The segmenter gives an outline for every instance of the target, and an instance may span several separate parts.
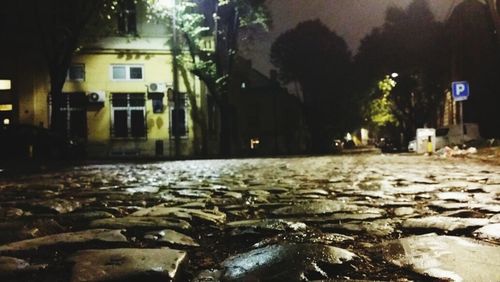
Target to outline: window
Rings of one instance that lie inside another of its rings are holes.
[[[163,113],[164,111],[164,105],[163,103],[164,93],[149,93],[147,98],[152,100],[152,103],[153,113]]]
[[[178,99],[178,108],[175,108],[175,102],[171,103],[170,112],[170,132],[171,137],[179,136],[186,137],[188,132],[187,122],[186,115],[186,104],[187,102],[185,93],[179,93],[173,95],[173,99]]]
[[[73,64],[68,68],[67,80],[78,81],[84,81],[85,79],[85,66],[82,64]]]
[[[86,104],[87,100],[84,92],[77,92],[73,93],[63,93],[62,98],[62,104],[60,108],[61,114],[61,121],[56,126],[60,128],[61,132],[65,132],[67,136],[83,138],[86,138],[87,132]]]
[[[112,65],[111,68],[111,74],[112,80],[142,80],[143,78],[143,66],[141,65]]]
[[[135,0],[120,0],[118,8],[118,32],[123,35],[137,35],[136,7]]]
[[[116,138],[139,138],[146,137],[145,101],[145,97],[143,93],[114,93],[112,96],[112,136]]]

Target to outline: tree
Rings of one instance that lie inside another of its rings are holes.
[[[117,1],[89,0],[74,0],[70,1],[62,0],[31,0],[32,7],[34,7],[35,20],[34,24],[39,28],[38,33],[49,73],[50,79],[50,96],[52,104],[51,119],[51,127],[55,130],[62,130],[61,122],[63,122],[59,109],[62,102],[62,91],[66,78],[67,71],[71,63],[72,56],[79,47],[84,36],[89,23],[98,19],[96,15],[101,12],[101,19],[108,18],[110,13],[118,3]]]
[[[370,122],[374,125],[380,127],[391,125],[397,126],[398,124],[395,114],[397,110],[393,102],[390,97],[391,92],[396,85],[396,83],[391,77],[387,75],[383,80],[379,81],[378,85],[378,89],[380,92],[380,97],[372,100],[368,107],[366,115],[370,118]]]
[[[436,21],[425,0],[415,0],[405,9],[392,7],[387,10],[384,26],[375,29],[363,39],[358,53],[355,59],[357,75],[361,81],[357,90],[364,94],[366,106],[379,97],[377,93],[377,84],[380,79],[391,73],[398,73],[396,80],[397,84],[388,97],[394,103],[393,114],[397,119],[398,131],[403,133],[408,137],[414,134],[416,127],[429,126],[435,126],[446,87],[449,75],[449,59],[446,35],[444,25]]]
[[[176,58],[184,67],[188,69],[206,85],[211,97],[217,104],[220,114],[220,130],[219,135],[220,153],[227,156],[232,152],[233,124],[234,114],[229,100],[231,80],[234,69],[234,59],[238,52],[239,35],[244,32],[253,32],[257,30],[267,30],[270,23],[270,17],[263,0],[182,0],[177,7],[178,23],[177,28],[182,31],[183,42],[189,51],[189,58]],[[150,2],[151,18],[165,19],[170,22],[169,18],[172,14],[160,9],[155,8],[155,0]],[[215,43],[213,50],[208,50],[202,47],[203,38],[213,35]]]
[[[348,94],[351,65],[351,55],[344,40],[318,20],[313,20],[298,24],[295,28],[280,35],[273,44],[271,50],[271,63],[278,68],[280,79],[285,83],[298,82],[303,92],[303,104],[306,122],[310,132],[313,151],[319,152],[327,150],[330,142],[335,136],[342,135],[352,126],[354,107],[353,97]]]
[[[499,44],[500,46],[500,1],[496,0],[486,0],[486,2],[488,6],[495,28],[496,32],[497,44]]]
[[[220,146],[222,151],[229,153],[231,145],[229,140],[231,128],[230,123],[231,119],[230,108],[228,101],[228,81],[231,76],[233,61],[238,49],[238,38],[239,32],[260,27],[266,29],[269,23],[269,15],[262,0],[182,0],[176,8],[176,13],[179,17],[177,29],[182,30],[182,36],[190,54],[190,61],[182,56],[176,58],[181,64],[204,82],[213,98],[219,106],[221,117]],[[114,32],[115,25],[110,25],[109,20],[114,19],[116,11],[125,1],[107,0],[75,0],[71,1],[59,0],[31,0],[35,8],[36,22],[40,29],[40,35],[49,72],[51,85],[50,95],[52,102],[52,127],[57,129],[61,120],[59,111],[61,100],[61,94],[67,71],[74,53],[87,38],[94,38]],[[151,20],[168,18],[165,24],[170,25],[172,13],[166,10],[158,9],[157,0],[138,1],[146,6],[150,12]],[[205,50],[201,44],[205,36],[215,35],[215,50]],[[195,110],[192,116],[194,121],[202,124],[201,117],[202,113]],[[194,93],[190,93],[189,98],[193,106],[195,101]]]
[[[498,43],[498,34],[495,34],[495,24],[491,17],[491,7],[477,0],[466,0],[456,6],[446,24],[450,39],[451,69],[451,81],[466,80],[471,84],[471,94],[469,98],[463,105],[465,122],[478,122],[483,137],[500,137],[500,120],[496,118],[500,101],[497,91],[498,78],[500,74],[500,49]]]

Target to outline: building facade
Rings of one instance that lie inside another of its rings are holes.
[[[195,155],[199,150],[199,142],[195,124],[191,118],[191,111],[195,110],[200,111],[204,104],[205,89],[200,81],[193,75],[181,67],[178,73],[179,91],[174,94],[173,87],[174,76],[172,48],[168,44],[171,33],[165,23],[148,22],[145,8],[139,1],[125,0],[118,7],[116,18],[109,21],[115,31],[111,36],[106,36],[84,44],[73,57],[62,92],[63,103],[58,108],[54,108],[50,95],[50,80],[42,59],[21,54],[10,62],[11,70],[4,75],[13,81],[11,93],[16,97],[12,102],[13,122],[44,127],[54,127],[68,136],[85,142],[87,156],[93,158],[122,157],[186,157]],[[60,111],[60,120],[55,121],[51,120],[51,111]],[[24,60],[22,56],[34,58]]]

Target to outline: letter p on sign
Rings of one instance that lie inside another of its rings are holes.
[[[462,101],[467,100],[467,99],[469,95],[469,85],[467,81],[455,81],[457,82],[452,82],[452,94],[454,101]]]

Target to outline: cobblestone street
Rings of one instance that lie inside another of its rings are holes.
[[[179,161],[171,162],[92,164],[15,176],[4,174],[0,181],[0,281],[309,281],[313,280],[420,281],[424,280],[479,281],[500,281],[500,166],[463,158],[440,159],[426,156],[363,154],[365,155],[261,159]]]

